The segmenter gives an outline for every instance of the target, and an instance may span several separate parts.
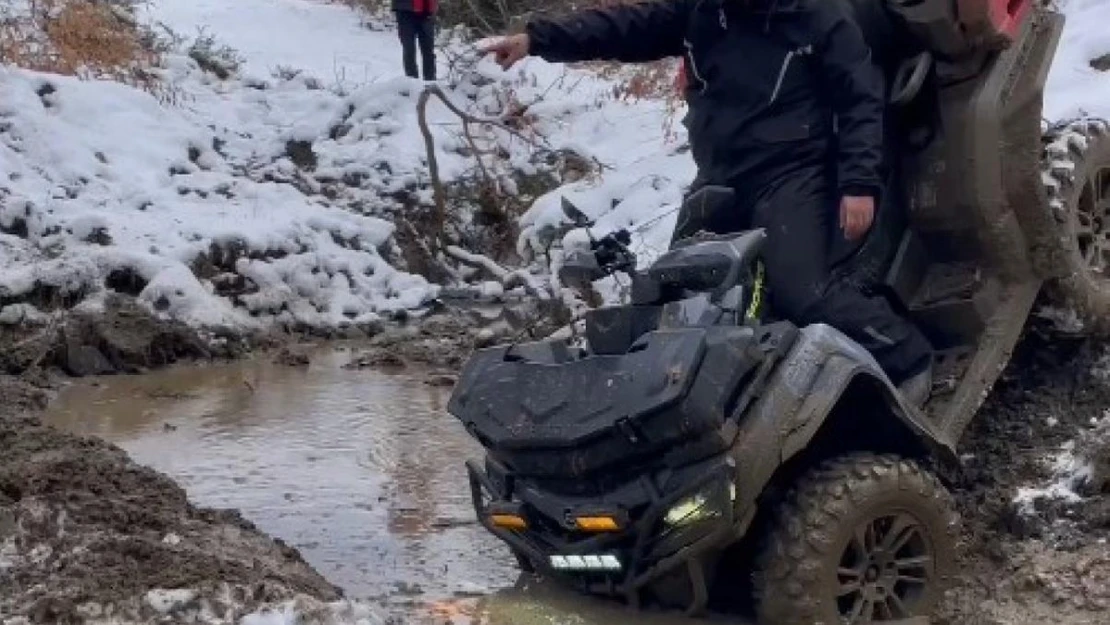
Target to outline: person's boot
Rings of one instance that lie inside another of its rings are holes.
[[[908,402],[919,408],[923,407],[930,397],[932,391],[933,375],[933,364],[931,358],[927,365],[919,372],[910,376],[897,386],[899,390]]]

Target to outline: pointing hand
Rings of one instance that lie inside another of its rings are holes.
[[[530,49],[530,37],[526,34],[518,34],[497,39],[480,47],[480,51],[485,54],[493,53],[496,61],[504,70],[508,70],[519,61],[529,55]]]

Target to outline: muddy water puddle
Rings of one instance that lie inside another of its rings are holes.
[[[177,368],[144,375],[77,382],[63,392],[45,417],[50,423],[78,434],[102,437],[124,448],[132,457],[177,479],[196,504],[237,509],[263,530],[297,547],[311,564],[354,598],[377,601],[406,616],[403,623],[580,624],[624,622],[671,624],[690,622],[674,616],[633,615],[610,603],[588,599],[530,580],[525,588],[507,551],[474,522],[463,462],[481,451],[445,409],[451,389],[428,384],[427,372],[411,370],[395,374],[342,368],[352,357],[347,351],[329,350],[314,353],[310,367],[293,367],[257,360],[210,366]]]

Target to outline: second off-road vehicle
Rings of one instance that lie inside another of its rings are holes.
[[[587,313],[584,342],[546,340],[478,350],[465,366],[448,408],[488,451],[484,462],[468,464],[475,509],[482,524],[508,545],[523,566],[573,583],[590,592],[681,605],[694,614],[706,609],[713,589],[739,594],[748,576],[717,576],[726,564],[752,570],[755,612],[768,625],[860,623],[929,615],[952,574],[958,523],[951,496],[937,476],[944,463],[956,463],[955,446],[1009,358],[1039,293],[1046,288],[1092,329],[1103,330],[1110,311],[1110,136],[1105,122],[1083,118],[1044,129],[1041,116],[1043,88],[1063,28],[1063,16],[1028,0],[842,0],[849,3],[889,78],[888,191],[872,234],[858,249],[844,249],[838,272],[885,295],[925,332],[938,350],[933,397],[923,409],[906,403],[867,351],[827,325],[795,326],[766,307],[761,278],[761,231],[684,240],[641,272],[621,233],[608,234],[565,262],[563,282],[582,284],[615,271],[632,275],[631,303]],[[686,200],[707,203],[728,192],[708,188]]]

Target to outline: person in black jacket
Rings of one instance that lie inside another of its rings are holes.
[[[417,70],[416,49],[419,44],[424,81],[436,81],[436,63],[434,46],[436,25],[435,15],[438,9],[438,0],[392,0],[392,6],[396,16],[403,53],[403,66],[406,75],[412,78],[420,78]]]
[[[886,300],[831,277],[829,244],[835,218],[844,237],[857,241],[870,230],[882,188],[884,80],[859,29],[837,0],[661,0],[578,12],[562,19],[534,18],[523,32],[489,44],[485,49],[506,69],[531,53],[554,63],[599,60],[643,62],[682,55],[686,72],[687,126],[698,174],[695,184],[727,185],[736,191],[737,205],[717,215],[679,214],[674,240],[703,229],[724,234],[751,227],[764,227],[769,235],[764,257],[771,303],[781,314],[799,323],[828,322],[867,348],[908,398],[921,405],[931,389],[932,347],[918,329],[895,313]]]

